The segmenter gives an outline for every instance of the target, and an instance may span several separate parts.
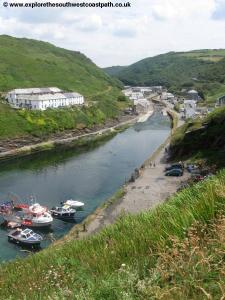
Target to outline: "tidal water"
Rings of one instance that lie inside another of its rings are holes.
[[[44,153],[6,163],[0,165],[0,202],[15,198],[23,202],[34,196],[37,202],[50,208],[60,204],[60,202],[69,199],[78,199],[85,203],[84,210],[76,213],[74,222],[68,223],[58,220],[54,220],[51,230],[39,231],[44,237],[43,248],[47,246],[53,241],[60,238],[70,230],[74,224],[80,222],[91,213],[108,198],[129,179],[135,168],[140,166],[159,146],[166,139],[170,133],[170,121],[168,117],[162,116],[161,112],[157,112],[144,123],[139,123],[94,148],[87,150],[78,152],[74,150],[67,150]],[[23,256],[28,255],[26,251],[18,246],[8,242],[6,229],[0,228],[0,262],[9,260],[19,256]]]

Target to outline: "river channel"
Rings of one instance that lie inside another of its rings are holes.
[[[16,198],[23,202],[32,197],[36,199],[37,202],[50,208],[60,204],[60,202],[69,199],[78,199],[85,203],[83,211],[78,211],[75,216],[74,222],[69,223],[58,220],[54,220],[50,230],[40,231],[44,238],[42,248],[46,247],[53,241],[60,238],[70,230],[75,223],[79,223],[110,197],[124,184],[125,180],[129,179],[134,169],[138,167],[163,143],[170,133],[170,119],[159,112],[155,112],[145,123],[138,123],[115,136],[111,139],[94,148],[79,152],[72,150],[67,150],[44,153],[10,162],[0,165],[0,202],[5,201],[12,198]],[[28,255],[26,251],[18,246],[8,242],[6,229],[0,228],[0,262],[9,260],[19,256],[23,256]]]

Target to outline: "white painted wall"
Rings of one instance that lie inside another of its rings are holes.
[[[80,95],[81,96],[78,95],[73,98],[67,98],[63,99],[59,98],[52,99],[38,100],[29,100],[29,95],[24,95],[24,99],[22,98],[20,94],[20,99],[18,99],[17,95],[13,92],[11,92],[7,94],[6,98],[11,106],[18,108],[29,108],[35,110],[45,110],[48,108],[53,108],[70,106],[75,105],[80,105],[84,104],[84,97]]]

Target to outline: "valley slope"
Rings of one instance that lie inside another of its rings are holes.
[[[167,87],[173,92],[180,93],[181,89],[186,88],[197,88],[203,96],[210,102],[215,102],[216,98],[224,94],[225,92],[225,50],[221,49],[217,50],[207,50],[198,50],[187,52],[172,52],[144,59],[136,63],[126,67],[113,67],[103,69],[110,74],[115,76],[125,84],[135,86],[141,86],[162,85]]]
[[[91,127],[95,124],[104,123],[107,119],[116,117],[124,103],[119,102],[118,99],[122,85],[117,79],[113,79],[94,64],[91,60],[81,53],[60,48],[48,43],[40,41],[23,38],[15,38],[10,36],[2,35],[0,38],[0,91],[3,97],[6,92],[15,88],[44,87],[56,86],[66,91],[75,91],[80,93],[85,96],[86,103],[88,107],[79,108],[79,107],[60,109],[49,109],[43,112],[37,111],[32,111],[14,110],[2,99],[0,102],[0,139],[17,137],[29,135],[42,136],[67,129],[71,129]]]

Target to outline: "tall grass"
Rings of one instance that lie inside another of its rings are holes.
[[[225,171],[223,170],[216,176],[183,191],[155,209],[135,216],[130,215],[121,217],[115,224],[104,229],[100,233],[82,240],[68,240],[62,245],[52,245],[47,249],[26,259],[19,259],[2,266],[0,270],[0,294],[3,299],[39,299],[45,299],[49,296],[53,299],[143,299],[136,286],[140,280],[145,280],[147,276],[150,281],[157,281],[157,274],[151,274],[160,259],[160,253],[166,249],[172,249],[175,239],[182,242],[187,239],[189,229],[197,222],[208,225],[219,214],[224,213],[224,198]],[[153,296],[148,299],[158,299]]]

